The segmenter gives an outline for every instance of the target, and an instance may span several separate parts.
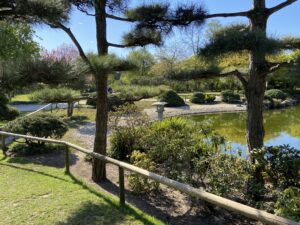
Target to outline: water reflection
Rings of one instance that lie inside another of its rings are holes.
[[[291,108],[278,110],[271,110],[264,112],[264,123],[266,132],[265,139],[265,144],[269,146],[272,145],[279,145],[288,144],[300,150],[300,106],[296,106]],[[221,113],[223,114],[203,115],[197,115],[187,117],[191,120],[195,122],[209,122],[219,134],[225,137],[228,141],[232,142],[233,148],[245,149],[246,139],[245,140],[246,113]]]

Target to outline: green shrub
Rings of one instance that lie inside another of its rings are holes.
[[[61,145],[46,144],[42,146],[40,145],[30,145],[19,143],[15,145],[14,144],[11,148],[10,146],[9,152],[10,152],[19,156],[27,156],[39,154],[51,153],[51,152],[60,150],[64,150],[64,147]]]
[[[295,221],[300,221],[300,189],[295,187],[291,187],[286,189],[282,192],[280,192],[279,196],[275,205],[275,211],[276,215],[284,217],[291,219]]]
[[[205,95],[201,92],[196,92],[196,94],[195,92],[191,98],[191,102],[195,104],[201,104],[205,103]]]
[[[119,85],[113,87],[114,91],[119,92],[120,95],[122,99],[132,100],[140,98],[149,98],[153,97],[158,96],[164,92],[168,90],[168,87],[164,86],[165,85],[153,86],[131,85]]]
[[[234,103],[240,101],[240,95],[230,90],[225,90],[227,91],[222,91],[221,94],[221,98],[223,102],[232,103]]]
[[[7,105],[9,102],[9,100],[6,94],[0,91],[0,120],[12,120],[19,116],[19,111],[16,109]]]
[[[215,101],[216,97],[215,95],[206,95],[205,98],[205,102],[208,103],[213,103]]]
[[[14,133],[39,137],[46,138],[62,138],[64,134],[68,131],[67,125],[61,119],[50,114],[44,114],[36,114],[31,116],[23,117],[17,119],[9,123],[3,128],[7,131]],[[31,146],[36,145],[36,143],[26,139],[26,143]],[[42,145],[44,144],[38,141],[38,145]]]
[[[156,122],[143,129],[143,136],[139,140],[137,149],[144,151],[156,164],[160,165],[164,175],[175,180],[189,183],[194,185],[196,182],[199,186],[198,178],[205,174],[204,170],[205,166],[203,165],[200,170],[199,161],[205,155],[209,152],[217,151],[224,140],[224,139],[214,134],[210,128],[203,127],[190,124],[184,118],[173,118],[169,119],[166,119],[160,122]],[[197,164],[198,170],[195,169]]]
[[[291,186],[300,188],[300,172],[299,174],[300,168],[300,151],[291,147],[284,145],[285,146],[267,147],[253,151],[253,156],[257,161],[259,166],[262,168],[266,178],[269,182],[273,184],[274,188],[278,189],[283,190]]]
[[[128,177],[129,184],[133,191],[137,193],[149,192],[150,191],[157,190],[159,187],[159,183],[146,178],[139,175],[133,174]],[[156,166],[154,162],[148,157],[146,153],[142,153],[138,151],[134,151],[131,155],[130,160],[132,164],[136,166],[141,168],[146,169],[149,171],[155,171]]]
[[[184,106],[185,104],[184,100],[174,91],[170,90],[164,93],[160,96],[159,100],[163,102],[167,102],[167,107],[177,107]]]
[[[118,159],[126,159],[130,158],[132,151],[136,149],[136,144],[142,136],[141,127],[149,123],[147,116],[138,112],[137,107],[132,104],[125,104],[114,111],[110,113],[109,120],[109,125],[113,133],[110,139],[111,144],[111,148],[109,149],[108,154],[112,157]]]
[[[144,126],[131,136],[130,133],[130,140],[135,142],[130,146],[133,151],[130,156],[131,163],[144,168],[154,168],[152,170],[177,181],[187,183],[197,188],[202,187],[216,194],[228,197],[241,197],[241,193],[245,193],[247,181],[251,175],[251,164],[237,156],[233,156],[226,151],[227,147],[224,138],[216,134],[210,127],[205,124],[197,125],[192,124],[183,118],[170,118],[162,121],[153,123],[148,126]],[[130,181],[135,191],[142,192],[146,192],[153,187],[148,182],[148,180],[134,175]],[[122,139],[127,138],[125,130]]]
[[[0,91],[0,106],[4,106],[8,104],[9,103],[9,99],[6,94]]]
[[[245,160],[236,155],[222,153],[218,152],[218,153],[211,155],[207,160],[207,164],[208,162],[210,168],[207,174],[207,178],[209,183],[208,187],[208,191],[217,195],[220,195],[228,198],[233,197],[236,193],[236,197],[240,195],[241,193],[245,193],[247,188],[246,183],[251,177],[252,169],[251,165]]]
[[[117,159],[126,159],[130,157],[130,155],[135,148],[136,139],[140,137],[138,137],[138,133],[133,130],[126,128],[123,127],[118,130],[118,132],[113,133],[110,138],[111,147],[108,152],[109,156],[114,158]]]
[[[15,108],[8,106],[0,106],[0,120],[9,120],[7,121],[13,120],[19,116],[20,114],[20,112]]]
[[[277,99],[284,100],[288,97],[288,94],[278,89],[269,89],[271,90],[267,90],[265,93],[265,96],[267,96],[273,99]]]

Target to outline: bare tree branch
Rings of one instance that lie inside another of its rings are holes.
[[[80,5],[74,4],[77,9],[82,12],[89,16],[95,16],[98,14],[94,13],[89,13],[87,9],[86,9],[82,6],[79,4]]]
[[[272,73],[282,68],[288,67],[294,64],[296,62],[292,60],[293,61],[279,62],[268,62],[269,69],[267,73],[267,74]]]
[[[245,11],[243,12],[228,13],[224,13],[210,14],[206,15],[205,18],[209,18],[224,17],[248,17],[250,12],[249,11]]]
[[[247,89],[248,82],[244,76],[238,71],[236,69],[236,72],[235,76],[239,79],[243,86],[244,86],[245,90]]]
[[[282,3],[277,5],[277,6],[270,8],[268,10],[269,15],[270,15],[286,7],[287,6],[288,6],[298,1],[296,0],[286,0],[286,1]]]
[[[124,45],[120,44],[108,43],[107,42],[108,46],[118,48],[122,48],[131,47],[133,46]]]
[[[108,14],[106,14],[106,16],[107,18],[121,21],[130,22],[136,22],[133,20],[128,18],[120,17],[114,15]]]

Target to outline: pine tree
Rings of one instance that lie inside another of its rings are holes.
[[[16,22],[20,21],[21,22],[40,23],[45,20],[50,21],[55,21],[66,22],[68,19],[68,15],[70,8],[70,4],[68,1],[54,0],[1,0],[0,5],[0,20],[8,20]]]
[[[247,101],[247,127],[246,134],[248,149],[250,153],[254,149],[260,148],[264,146],[263,106],[264,92],[265,94],[267,76],[284,67],[294,67],[298,59],[287,62],[282,61],[278,62],[268,60],[268,56],[274,54],[279,53],[283,50],[295,50],[300,48],[300,38],[288,38],[278,39],[268,37],[267,32],[267,23],[270,16],[293,3],[297,2],[297,0],[287,0],[280,4],[271,8],[266,8],[266,0],[253,0],[253,8],[248,11],[231,13],[207,14],[205,18],[222,17],[245,17],[249,19],[249,24],[234,24],[218,30],[214,33],[209,41],[206,45],[199,49],[199,54],[213,60],[217,57],[223,54],[248,52],[249,64],[248,72],[244,73],[237,70],[230,71],[222,74],[219,68],[206,69],[202,71],[192,71],[189,73],[178,73],[170,78],[177,79],[200,79],[212,77],[219,77],[234,76],[238,78],[242,84],[244,88]]]
[[[61,29],[67,33],[77,48],[82,59],[89,66],[91,73],[95,75],[97,94],[97,98],[96,105],[97,109],[96,118],[96,130],[94,146],[94,152],[106,155],[107,139],[108,104],[107,99],[107,86],[108,74],[114,70],[120,70],[124,69],[124,64],[119,66],[113,66],[108,70],[98,69],[96,61],[107,59],[109,47],[125,48],[129,47],[144,46],[151,44],[158,45],[162,43],[164,36],[169,34],[174,27],[187,26],[194,22],[201,24],[204,19],[205,11],[200,7],[193,5],[172,9],[169,5],[157,4],[142,5],[133,9],[128,9],[127,1],[123,0],[72,0],[71,3],[79,10],[88,16],[94,16],[96,24],[96,35],[98,54],[98,59],[92,59],[87,56],[71,30],[64,23],[55,21],[46,21],[51,27]],[[134,29],[125,36],[122,44],[110,43],[107,39],[107,18],[134,24]],[[105,164],[101,160],[95,159],[93,163],[93,168],[92,177],[94,181],[98,182],[106,178]]]
[[[248,73],[243,73],[236,69],[222,74],[219,69],[214,67],[210,70],[202,71],[192,71],[188,74],[179,73],[174,75],[172,79],[201,79],[214,76],[217,77],[234,76],[238,78],[242,84],[245,91],[245,95],[247,100],[247,111],[246,134],[249,157],[254,164],[256,159],[250,156],[253,150],[262,148],[264,145],[264,137],[265,133],[263,119],[263,103],[266,86],[267,76],[279,70],[284,67],[293,67],[300,60],[297,58],[288,62],[279,61],[281,62],[268,61],[268,55],[279,53],[283,50],[295,50],[300,48],[300,38],[291,38],[277,39],[268,37],[267,32],[267,24],[270,16],[284,8],[298,1],[296,0],[287,0],[271,8],[266,8],[266,0],[253,0],[253,7],[249,11],[229,13],[207,14],[204,18],[223,17],[245,17],[249,19],[249,24],[243,24],[231,25],[217,31],[213,34],[211,40],[203,47],[199,51],[200,55],[213,59],[223,54],[242,52],[248,52],[249,64]],[[257,164],[254,176],[254,181],[256,185],[264,186],[261,170]],[[253,196],[257,201],[261,197],[259,193],[254,190]]]

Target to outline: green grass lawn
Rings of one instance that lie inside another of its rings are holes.
[[[30,99],[30,94],[22,94],[14,96],[11,100],[12,104],[14,102],[28,102],[32,101]]]
[[[65,175],[63,169],[59,169],[30,163],[20,159],[4,159],[2,153],[0,155],[0,224],[7,225],[21,225],[25,224],[44,225],[48,224],[55,225],[77,224],[88,225],[92,225],[105,224],[109,225],[116,224],[154,224],[163,224],[163,223],[148,215],[132,207],[119,207],[117,198],[109,196],[91,189],[75,179]]]

